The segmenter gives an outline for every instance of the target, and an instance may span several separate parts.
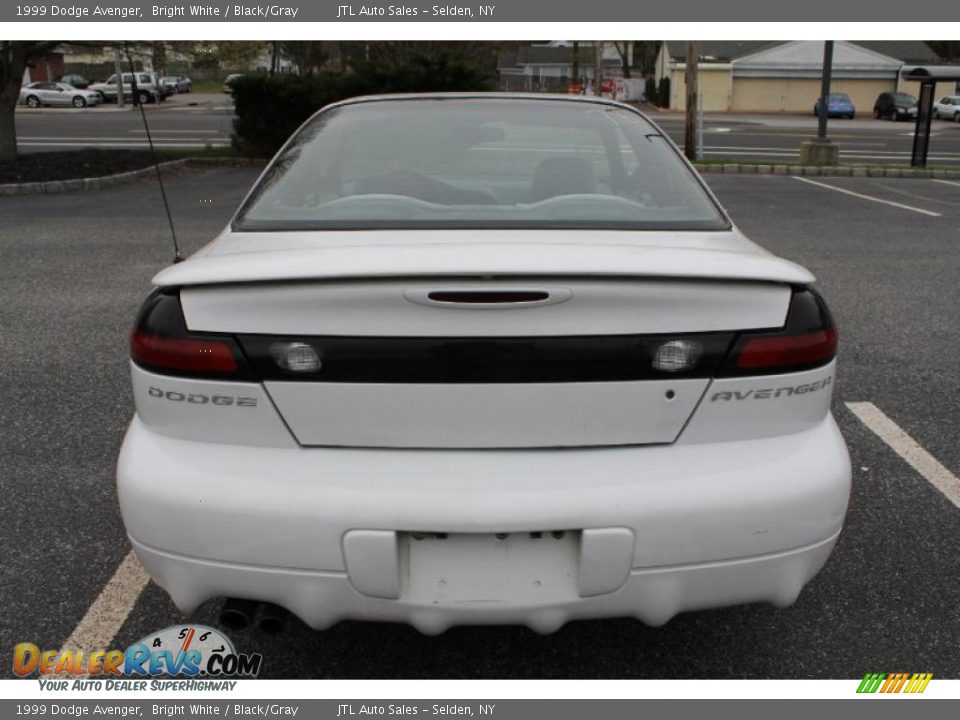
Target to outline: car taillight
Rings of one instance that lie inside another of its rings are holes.
[[[211,333],[192,333],[187,329],[180,304],[178,291],[161,288],[150,295],[139,312],[131,337],[130,347],[132,360],[144,369],[161,374],[210,379],[256,380],[255,376],[246,361],[240,348],[231,336]]]
[[[799,371],[824,365],[835,357],[838,343],[838,334],[829,311],[821,297],[811,288],[794,289],[784,328],[773,331],[747,333],[740,335],[720,375],[726,377],[732,376],[773,374]]]

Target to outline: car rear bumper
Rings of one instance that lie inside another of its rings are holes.
[[[361,594],[352,586],[346,573],[272,568],[209,561],[162,552],[132,540],[136,554],[151,577],[169,592],[175,603],[188,612],[204,599],[216,597],[246,597],[286,607],[313,629],[323,629],[345,619],[410,623],[425,634],[437,634],[454,625],[523,624],[538,632],[549,634],[570,620],[615,617],[634,617],[650,625],[662,625],[679,612],[765,601],[784,608],[793,603],[804,585],[822,568],[838,540],[839,532],[823,541],[786,552],[718,562],[669,567],[631,570],[625,583],[615,592],[587,598],[546,597],[539,603],[499,603],[488,600],[427,604],[406,599],[384,599]]]
[[[650,624],[664,623],[677,612],[758,601],[788,606],[825,562],[838,538],[849,496],[850,468],[846,447],[831,416],[806,432],[757,440],[686,445],[556,450],[383,450],[300,448],[257,448],[186,441],[157,435],[133,419],[117,464],[120,507],[136,553],[151,576],[185,612],[213,597],[242,597],[273,602],[291,610],[312,627],[322,628],[344,619],[408,621],[425,632],[438,632],[453,624],[519,623],[547,632],[575,618],[634,616]]]

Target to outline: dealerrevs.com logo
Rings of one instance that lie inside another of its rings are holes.
[[[259,675],[263,659],[261,654],[239,654],[230,639],[217,629],[200,625],[171,626],[146,636],[124,650],[104,649],[87,652],[72,649],[42,650],[33,643],[21,643],[15,646],[13,668],[15,675],[22,677],[38,674],[45,689],[58,690],[76,689],[141,690],[150,689],[177,689],[230,690],[236,685],[227,678],[251,678]],[[157,678],[182,678],[174,681],[162,681]]]

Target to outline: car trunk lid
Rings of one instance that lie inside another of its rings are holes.
[[[738,329],[781,327],[790,302],[790,283],[810,281],[804,270],[760,252],[601,245],[584,250],[582,246],[444,244],[290,249],[274,253],[208,254],[163,272],[157,281],[179,286],[184,315],[190,331],[234,333],[256,366],[268,393],[296,439],[304,446],[459,448],[578,447],[673,442],[691,416]],[[697,366],[676,372],[657,371],[652,362],[661,346],[675,341],[696,342],[702,355]],[[279,357],[293,345],[307,346],[320,367],[301,374],[281,367]]]

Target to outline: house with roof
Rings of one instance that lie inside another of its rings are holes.
[[[818,41],[706,41],[701,43],[698,65],[700,90],[705,111],[721,111],[783,113],[812,113],[820,91],[824,44]],[[918,84],[900,79],[900,69],[906,65],[927,65],[940,63],[939,57],[923,41],[836,41],[834,47],[831,91],[848,93],[860,113],[871,112],[877,96],[882,92],[900,91],[918,95]],[[655,69],[657,81],[665,77],[670,79],[670,108],[684,110],[686,93],[685,80],[687,41],[664,41],[661,46]]]

